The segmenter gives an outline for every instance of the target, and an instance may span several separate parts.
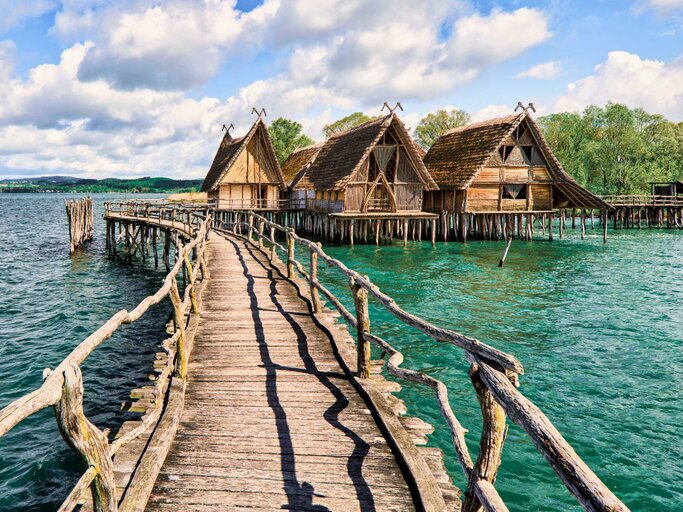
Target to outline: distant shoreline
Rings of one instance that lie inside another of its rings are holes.
[[[128,193],[133,194],[138,193],[142,194],[159,193],[163,194],[174,193],[184,193],[197,192],[201,186],[202,180],[178,180],[162,177],[145,177],[130,179],[107,178],[103,179],[92,179],[63,176],[44,177],[0,180],[0,193]]]

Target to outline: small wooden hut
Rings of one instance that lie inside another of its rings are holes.
[[[538,126],[528,112],[489,120],[450,130],[438,139],[424,157],[424,162],[440,190],[425,192],[425,211],[449,211],[475,213],[548,213],[558,208],[602,209],[608,206],[601,199],[582,187],[565,171],[548,146]]]
[[[308,209],[331,213],[349,213],[368,214],[372,213],[421,212],[424,190],[436,190],[436,185],[426,169],[415,144],[399,117],[394,112],[386,116],[376,118],[346,131],[332,135],[317,151],[317,155],[306,164],[293,181],[292,189],[308,195]]]
[[[287,187],[287,207],[291,209],[300,209],[305,208],[307,198],[314,198],[315,192],[304,188],[298,187],[299,182],[304,176],[322,148],[325,143],[317,143],[303,148],[299,148],[292,152],[282,166],[282,171]]]
[[[272,210],[278,208],[281,191],[286,191],[285,181],[264,121],[259,117],[245,136],[236,139],[227,131],[221,142],[210,169],[200,190],[207,193],[209,201],[217,201],[217,209],[261,209]]]
[[[675,198],[679,196],[683,196],[683,181],[677,180],[678,181],[666,182],[654,182],[650,183],[651,187],[651,192],[653,196],[662,196],[670,198]]]

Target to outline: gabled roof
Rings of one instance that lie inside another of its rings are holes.
[[[282,166],[282,171],[285,181],[288,186],[294,186],[297,177],[310,166],[317,156],[324,143],[318,143],[297,149],[292,152]]]
[[[265,145],[267,157],[276,173],[281,189],[285,189],[286,187],[280,166],[266,126],[263,120],[259,118],[255,122],[249,131],[245,136],[238,138],[234,138],[227,132],[222,140],[209,171],[202,184],[201,191],[206,192],[216,189],[225,175],[241,153],[248,145],[254,136],[258,133]]]
[[[608,206],[605,202],[581,186],[564,170],[548,145],[540,129],[528,112],[524,111],[519,114],[492,119],[449,130],[438,139],[424,157],[425,165],[438,185],[464,189],[470,186],[477,175],[499,148],[514,132],[522,122],[526,122],[538,147],[549,166],[549,173],[559,191],[574,205],[587,207],[604,208]]]
[[[332,135],[325,143],[305,174],[304,180],[313,188],[319,190],[337,190],[345,187],[353,174],[362,164],[387,130],[393,126],[398,137],[405,148],[419,176],[425,185],[425,189],[434,191],[438,188],[427,171],[418,152],[415,144],[401,121],[396,114],[392,113],[384,117],[378,117],[346,131]],[[301,180],[298,184],[301,189],[305,181]]]

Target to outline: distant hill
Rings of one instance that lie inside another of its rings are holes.
[[[45,176],[45,177],[10,179],[0,180],[0,192],[5,193],[34,192],[68,192],[91,193],[116,192],[139,193],[195,192],[199,190],[202,180],[177,180],[161,177],[147,177],[128,179],[107,178],[99,180],[64,176]]]

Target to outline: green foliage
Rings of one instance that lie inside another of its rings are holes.
[[[314,140],[302,133],[302,125],[294,121],[280,117],[274,120],[268,129],[275,151],[278,160],[281,166],[289,155],[296,149],[314,144]]]
[[[470,123],[470,116],[466,111],[454,109],[449,111],[443,109],[430,113],[422,119],[415,129],[415,141],[427,151],[442,134],[451,129],[463,126]]]
[[[632,109],[620,104],[608,103],[605,107],[588,106],[582,114],[562,113],[541,117],[538,121],[551,148],[566,170],[581,184],[598,194],[630,194],[650,192],[649,181],[671,181],[683,178],[683,123],[676,124],[667,120],[662,116],[649,113],[640,108]]]
[[[372,118],[360,112],[355,112],[323,127],[323,132],[327,138],[336,133],[342,132],[371,120]]]

